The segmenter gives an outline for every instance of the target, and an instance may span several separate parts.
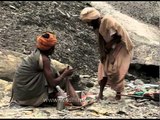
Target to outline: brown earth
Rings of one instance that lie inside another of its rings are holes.
[[[85,74],[89,75],[88,77],[80,78],[84,81],[92,81],[94,86],[87,87],[85,91],[90,91],[98,94],[99,88],[97,81],[97,76],[92,77],[92,75],[96,75],[98,58],[97,45],[94,34],[91,30],[87,25],[81,22],[78,17],[81,10],[86,6],[87,6],[87,2],[76,1],[72,2],[52,1],[31,1],[33,2],[25,1],[0,1],[0,15],[1,13],[0,22],[0,48],[16,51],[21,53],[28,54],[34,49],[35,45],[35,36],[40,35],[43,31],[50,30],[54,31],[57,35],[58,39],[58,43],[55,53],[52,57],[60,61],[61,62],[70,64],[74,67],[77,68],[77,72],[82,75]],[[0,107],[0,116],[3,118],[112,118],[110,119],[117,118],[159,118],[160,114],[158,113],[159,103],[152,101],[148,101],[146,100],[139,102],[134,101],[136,100],[125,97],[119,102],[112,100],[114,93],[109,88],[105,89],[104,93],[105,99],[99,103],[82,110],[68,111],[67,110],[61,111],[57,111],[56,108],[51,107],[47,108],[34,108],[30,107],[22,108],[16,108],[10,109],[8,105],[11,94],[11,82],[0,80]],[[139,19],[149,24],[152,24],[158,26],[157,23],[158,18],[155,14],[158,8],[159,2],[155,1],[138,2],[134,1],[119,2],[115,2],[108,1],[108,3],[113,5],[116,9],[135,18]],[[127,86],[130,79],[135,80],[134,75],[128,75],[128,79],[125,88],[127,93],[132,89]],[[148,78],[148,83],[154,83],[155,79]],[[138,64],[135,68],[139,68]],[[150,91],[154,91],[153,87]],[[140,75],[144,76],[141,72]]]
[[[35,45],[35,36],[36,36],[47,30],[52,30],[57,34],[58,42],[55,53],[52,57],[64,63],[68,63],[78,70],[77,72],[83,74],[89,74],[91,75],[97,73],[97,64],[99,55],[97,49],[96,36],[86,24],[82,23],[79,19],[79,14],[82,9],[86,6],[88,6],[86,2],[77,1],[73,2],[53,1],[31,1],[33,2],[25,1],[0,1],[0,13],[2,17],[0,19],[0,48],[16,51],[21,53],[28,54],[34,49]],[[159,2],[154,1],[150,2],[151,1],[143,2],[130,1],[120,2],[114,2],[108,1],[108,3],[112,5],[117,9],[124,13],[144,21],[144,22],[158,25],[157,24],[157,17],[156,15],[154,20],[153,18],[156,13],[158,9]],[[148,17],[148,13],[151,17]],[[137,10],[135,13],[135,9]]]

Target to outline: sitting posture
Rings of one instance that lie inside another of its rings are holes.
[[[47,100],[52,98],[56,98],[57,96],[58,90],[57,92],[56,86],[58,85],[63,89],[65,90],[65,88],[69,89],[67,85],[69,84],[72,87],[69,80],[68,81],[68,77],[72,75],[74,71],[72,68],[67,67],[62,69],[63,70],[57,71],[51,64],[51,60],[50,55],[55,52],[54,51],[57,41],[55,34],[53,34],[49,32],[45,32],[44,34],[36,37],[36,48],[30,55],[23,59],[21,64],[19,66],[15,74],[14,81],[13,79],[12,94],[11,103],[15,103],[20,105],[23,106],[40,106],[45,103],[47,103]],[[75,89],[71,88],[71,92],[75,92],[73,90]]]

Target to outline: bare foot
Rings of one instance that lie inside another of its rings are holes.
[[[100,93],[97,97],[97,101],[102,100],[103,100],[103,95],[101,94]]]
[[[120,100],[121,99],[121,95],[117,94],[115,98],[116,100]]]

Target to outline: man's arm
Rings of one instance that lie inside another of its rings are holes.
[[[48,57],[44,55],[42,55],[43,63],[43,68],[44,74],[48,83],[51,87],[55,87],[58,83],[59,85],[59,82],[67,76],[71,75],[73,72],[73,70],[65,69],[63,73],[61,74],[59,74],[61,75],[56,78],[53,78],[53,75],[50,64],[50,61]]]

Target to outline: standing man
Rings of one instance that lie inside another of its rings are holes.
[[[124,89],[124,78],[128,71],[130,63],[132,59],[132,53],[133,45],[125,29],[112,17],[107,15],[103,16],[101,15],[99,11],[92,7],[86,7],[81,11],[80,15],[80,19],[84,22],[85,22],[90,26],[92,26],[94,31],[98,37],[99,50],[100,56],[100,61],[98,67],[98,82],[100,86],[100,90],[99,92],[98,99],[103,99],[103,91],[106,84],[108,84],[112,89],[116,91],[116,95],[115,99],[120,101],[121,97],[121,93]]]

